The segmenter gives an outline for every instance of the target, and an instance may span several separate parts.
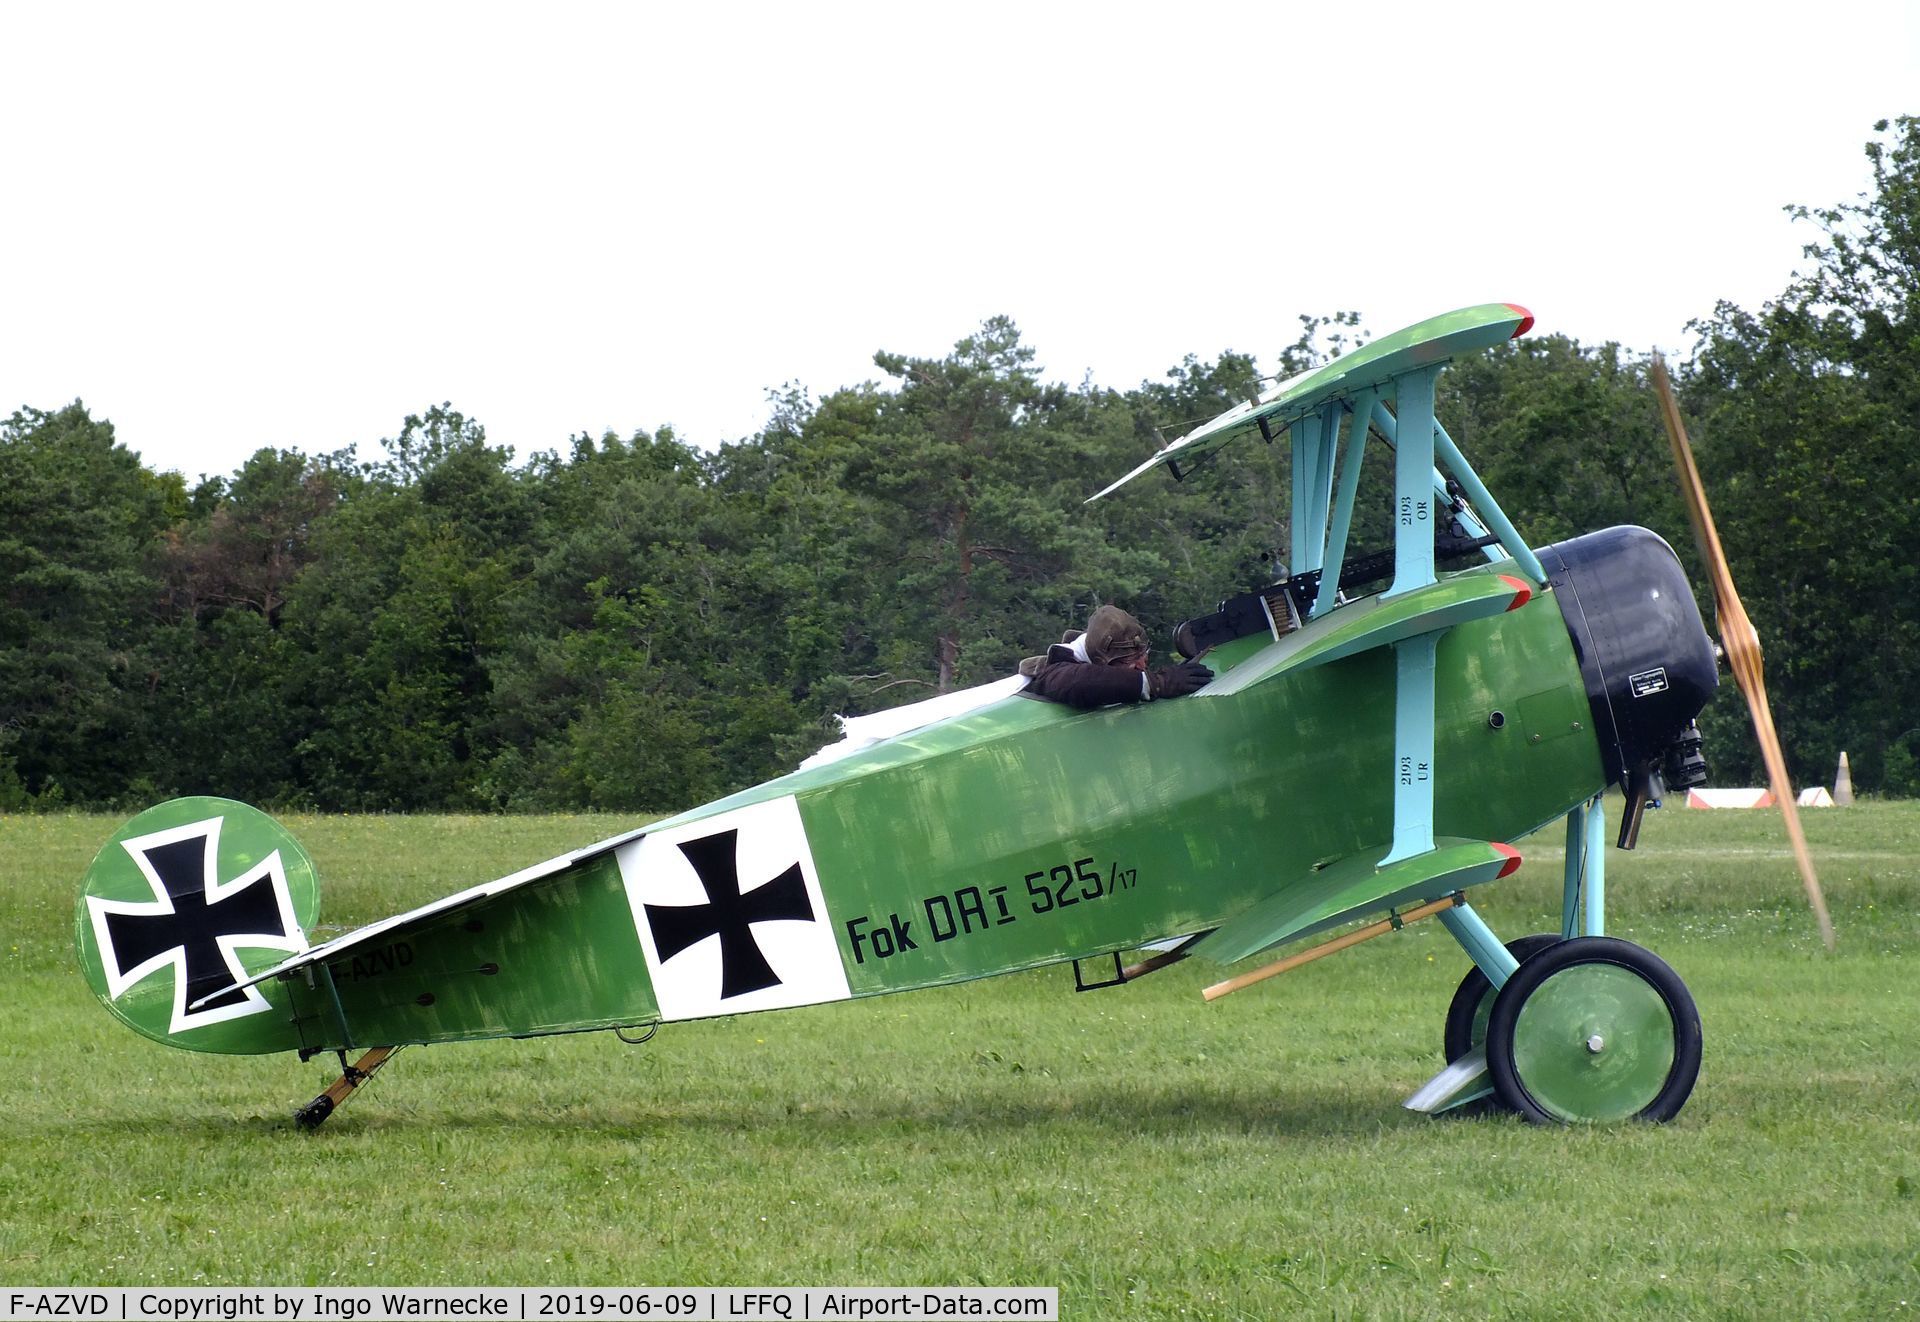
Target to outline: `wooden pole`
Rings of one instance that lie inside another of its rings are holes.
[[[1459,895],[1450,895],[1397,916],[1384,919],[1302,952],[1206,988],[1202,996],[1209,1001],[1254,984],[1432,915],[1463,902]]]

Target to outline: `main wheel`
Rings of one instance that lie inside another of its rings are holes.
[[[1444,1057],[1448,1063],[1454,1062],[1484,1041],[1495,990],[1483,972],[1476,965],[1469,970],[1456,990],[1448,1009],[1444,1028]],[[1506,948],[1520,965],[1543,949],[1559,942],[1562,938],[1556,933],[1523,936],[1506,943]]]
[[[1487,1061],[1498,1099],[1534,1123],[1601,1123],[1635,1119],[1662,1123],[1678,1113],[1693,1090],[1701,1062],[1702,1036],[1696,1006],[1681,980],[1663,960],[1637,945],[1610,937],[1583,937],[1553,944],[1526,961],[1496,994],[1486,1026]]]

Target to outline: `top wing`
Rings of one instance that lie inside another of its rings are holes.
[[[1408,371],[1492,346],[1525,333],[1534,323],[1528,310],[1511,303],[1490,303],[1443,314],[1374,341],[1323,366],[1276,384],[1258,397],[1201,424],[1092,497],[1088,503],[1109,494],[1141,474],[1159,466],[1193,462],[1242,436],[1258,433],[1274,435],[1331,401],[1384,383]]]

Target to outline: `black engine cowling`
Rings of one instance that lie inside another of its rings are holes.
[[[1592,709],[1599,746],[1608,779],[1623,782],[1665,765],[1670,776],[1684,767],[1685,783],[1696,783],[1705,775],[1693,722],[1718,685],[1717,652],[1703,625],[1689,584],[1671,547],[1657,534],[1638,526],[1617,526],[1544,547],[1538,553],[1571,636]]]

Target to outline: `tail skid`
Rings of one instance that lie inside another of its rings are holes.
[[[343,1076],[295,1113],[294,1120],[299,1127],[310,1132],[315,1130],[379,1069],[403,1049],[396,1045],[371,1048],[356,1061],[349,1065],[344,1051],[339,1053]]]

